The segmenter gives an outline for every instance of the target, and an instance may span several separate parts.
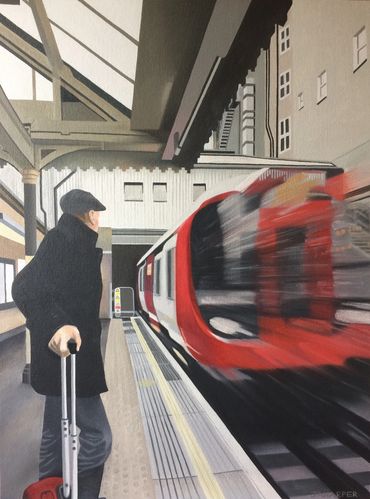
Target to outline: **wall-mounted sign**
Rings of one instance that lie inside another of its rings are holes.
[[[120,288],[116,288],[114,292],[114,312],[115,316],[120,316],[121,314],[121,293]]]

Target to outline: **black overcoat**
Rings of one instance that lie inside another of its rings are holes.
[[[13,299],[26,318],[26,325],[30,331],[31,341],[31,384],[37,392],[46,395],[60,395],[60,358],[48,348],[48,343],[55,332],[64,325],[74,325],[79,329],[82,342],[77,358],[76,384],[77,396],[84,397],[94,396],[107,390],[100,347],[101,326],[99,318],[99,311],[102,289],[102,283],[100,267],[102,256],[102,250],[95,247],[98,234],[77,218],[68,214],[63,214],[56,227],[49,231],[42,241],[34,257],[15,278],[12,288]]]

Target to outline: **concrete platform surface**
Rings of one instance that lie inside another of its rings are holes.
[[[121,319],[112,319],[109,330],[105,358],[105,369],[109,391],[102,397],[111,426],[113,435],[113,446],[112,453],[106,464],[102,487],[101,494],[109,499],[148,499],[155,498],[154,485],[152,480],[148,453],[145,440],[144,431],[137,392],[126,342],[123,332]]]

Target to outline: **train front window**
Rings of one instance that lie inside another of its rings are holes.
[[[255,296],[257,273],[257,260],[255,246],[255,241],[257,230],[259,201],[257,196],[247,197],[242,194],[234,194],[220,202],[209,205],[197,213],[193,221],[191,235],[192,277],[198,305],[203,318],[213,332],[222,337],[233,339],[249,339],[255,337],[258,332]]]

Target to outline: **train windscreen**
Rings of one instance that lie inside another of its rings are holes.
[[[258,333],[256,303],[255,305],[257,270],[258,266],[255,245],[258,217],[259,197],[255,195],[248,197],[241,194],[233,194],[221,202],[210,204],[198,212],[193,221],[191,235],[192,273],[194,287],[199,308],[203,318],[213,332],[221,337],[239,339],[255,338]]]

